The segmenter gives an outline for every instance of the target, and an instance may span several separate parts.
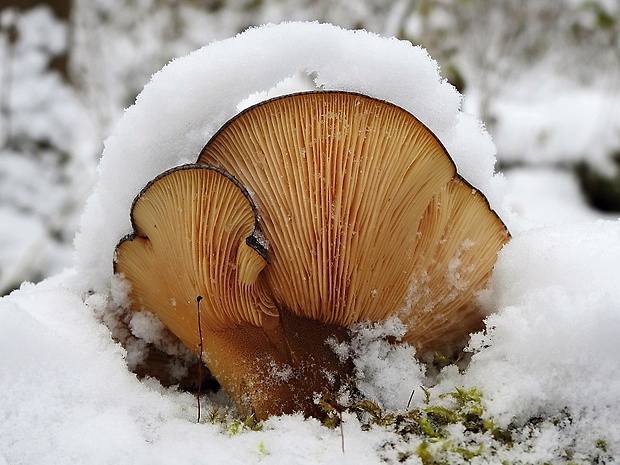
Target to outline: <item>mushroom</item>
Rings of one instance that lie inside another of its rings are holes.
[[[325,386],[335,388],[351,371],[351,366],[340,361],[326,344],[326,338],[346,339],[346,328],[360,321],[378,322],[397,315],[408,327],[404,340],[417,348],[419,354],[452,349],[481,327],[483,317],[475,303],[475,294],[486,285],[499,251],[510,235],[483,195],[460,177],[450,156],[434,134],[410,113],[390,103],[348,92],[314,92],[290,95],[263,102],[237,115],[218,131],[203,149],[196,164],[171,169],[148,184],[136,199],[132,208],[133,234],[119,243],[114,269],[130,282],[131,310],[149,310],[202,359],[242,412],[262,419],[274,414],[302,411],[309,416],[318,414],[311,395]]]

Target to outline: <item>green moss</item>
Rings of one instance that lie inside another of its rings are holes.
[[[463,359],[464,353],[460,351],[452,356],[447,356],[444,354],[435,351],[433,362],[433,367],[440,370],[450,365],[454,365],[458,366],[459,362]]]
[[[266,455],[266,451],[264,441],[260,441],[258,445],[258,451],[259,455]]]
[[[404,443],[417,444],[412,450],[410,454],[399,452],[399,456],[417,455],[424,465],[450,464],[458,457],[459,462],[466,463],[487,452],[485,443],[492,442],[498,447],[511,448],[513,441],[511,433],[507,430],[497,427],[491,419],[486,417],[482,392],[475,387],[470,389],[459,388],[433,399],[429,390],[422,388],[425,395],[423,408],[415,408],[403,413],[383,410],[375,401],[364,398],[358,398],[359,393],[352,395],[351,391],[344,395],[326,394],[318,399],[318,403],[326,414],[323,424],[331,428],[339,427],[343,412],[356,415],[362,425],[362,429],[382,428],[400,435]],[[339,398],[356,400],[345,403],[337,402]],[[461,438],[454,438],[455,424]]]
[[[354,404],[352,408],[359,417],[360,412],[366,413],[370,419],[370,422],[374,425],[385,427],[392,425],[396,422],[396,417],[394,414],[386,412],[379,407],[376,403],[368,399],[365,399]]]
[[[227,428],[230,435],[235,435],[241,432],[246,431],[262,431],[262,424],[256,421],[254,415],[250,415],[242,419],[234,419],[228,423]]]
[[[219,425],[231,435],[236,435],[245,431],[262,431],[262,423],[256,421],[255,416],[251,415],[244,418],[239,418],[233,414],[230,410],[219,406],[215,406],[205,414],[205,421],[214,424]]]
[[[562,428],[573,421],[570,412],[566,409],[553,418],[533,418],[519,426],[515,425],[505,428],[499,427],[485,408],[484,395],[477,387],[457,388],[453,391],[434,397],[429,389],[422,388],[424,396],[422,405],[406,411],[396,411],[384,409],[376,402],[363,396],[352,386],[336,392],[325,392],[314,399],[323,412],[322,422],[325,427],[333,429],[341,428],[344,414],[356,416],[363,431],[378,429],[388,433],[383,447],[385,463],[408,462],[417,457],[425,465],[446,465],[476,463],[501,463],[507,465],[522,465],[527,463],[528,448],[534,447],[529,441],[536,438],[544,428]],[[593,463],[609,463],[611,459],[606,439],[598,438],[586,452],[574,449],[574,444],[557,451],[557,457],[551,462],[555,465],[563,465]],[[260,431],[263,425],[250,416],[242,419],[234,416],[228,409],[215,407],[204,416],[206,420],[219,425],[231,436],[251,431]],[[265,455],[265,445],[261,441],[258,445],[259,455]],[[546,465],[540,462],[530,462],[536,465]],[[515,457],[507,460],[500,457]]]
[[[207,412],[206,419],[209,423],[216,424],[225,424],[227,420],[227,412],[221,407],[216,405],[212,409]]]
[[[421,388],[425,396],[424,403],[428,405],[430,403],[431,395],[430,390],[422,386]]]
[[[421,460],[424,465],[437,465],[444,462],[438,462],[435,457],[433,453],[431,453],[430,449],[430,445],[427,441],[423,441],[416,449],[416,453]]]

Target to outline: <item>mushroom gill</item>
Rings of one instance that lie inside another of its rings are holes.
[[[262,326],[277,316],[277,311],[261,283],[256,283],[257,274],[266,264],[266,251],[258,251],[248,246],[245,239],[254,234],[256,226],[254,210],[245,192],[229,177],[217,170],[191,165],[185,165],[162,174],[148,184],[134,201],[131,213],[135,234],[122,241],[117,248],[116,271],[129,278],[148,274],[150,279],[130,279],[131,285],[130,299],[133,304],[148,309],[156,308],[158,316],[190,349],[200,345],[197,325],[186,323],[196,321],[196,300],[200,295],[205,299],[202,304],[205,308],[204,329],[220,330],[243,323]]]
[[[379,321],[397,313],[410,328],[405,338],[422,352],[453,345],[481,326],[482,317],[473,303],[474,294],[485,285],[499,250],[509,237],[505,227],[481,194],[458,176],[453,162],[436,136],[410,113],[392,104],[358,94],[342,92],[312,92],[281,97],[253,106],[227,123],[204,148],[197,162],[214,165],[232,174],[255,194],[263,231],[270,242],[272,263],[263,271],[277,305],[305,317],[343,326],[366,320]]]

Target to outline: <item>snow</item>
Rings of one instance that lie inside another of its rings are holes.
[[[36,285],[27,283],[0,301],[0,464],[93,463],[358,464],[395,463],[407,453],[406,463],[422,463],[413,453],[421,441],[402,442],[396,433],[378,427],[365,431],[355,417],[345,413],[342,432],[294,415],[268,419],[261,431],[233,431],[218,422],[196,422],[195,396],[162,386],[153,379],[138,380],[126,365],[133,355],[114,341],[109,330],[101,321],[103,314],[123,299],[122,286],[111,277],[114,246],[130,230],[129,209],[134,196],[146,182],[167,168],[194,160],[207,139],[240,108],[282,92],[310,87],[361,92],[396,103],[415,114],[437,134],[455,160],[462,176],[485,193],[513,231],[513,238],[500,254],[490,287],[479,296],[488,314],[485,331],[473,336],[468,349],[472,358],[461,371],[453,364],[436,373],[426,373],[409,346],[388,344],[384,338],[403,334],[398,321],[357,327],[350,346],[336,347],[340,356],[353,359],[361,392],[388,409],[407,410],[412,391],[411,407],[423,406],[422,386],[435,397],[459,387],[476,387],[484,393],[485,414],[499,425],[527,428],[514,449],[480,458],[477,463],[519,462],[558,462],[572,449],[578,462],[595,456],[597,442],[604,441],[612,464],[620,455],[620,286],[620,221],[595,219],[566,175],[540,171],[534,187],[522,180],[531,173],[516,171],[504,178],[493,173],[495,148],[476,118],[460,112],[461,97],[440,77],[436,66],[423,49],[361,31],[352,32],[319,23],[290,23],[253,29],[231,39],[215,43],[172,62],[153,78],[106,142],[97,185],[88,202],[76,241],[75,266]],[[141,314],[131,322],[133,334],[152,339],[154,322]],[[224,395],[203,395],[204,411],[228,404]],[[564,213],[559,205],[568,198],[577,207]],[[545,192],[547,203],[541,203],[533,188]]]
[[[518,396],[542,395],[547,402],[570,406],[600,408],[608,405],[613,408],[620,390],[620,366],[617,361],[620,354],[620,313],[617,308],[620,292],[617,264],[620,259],[620,222],[599,220],[594,222],[550,227],[532,230],[513,239],[503,250],[498,261],[487,299],[489,307],[495,312],[487,320],[490,332],[478,342],[479,346],[492,346],[475,355],[467,375],[476,377],[477,365],[490,357],[500,362],[496,368],[503,370],[500,365],[510,366],[512,374],[505,370],[505,376],[477,379],[477,385],[500,384]],[[534,414],[527,409],[539,409],[541,405],[521,403],[517,398],[511,399],[495,386],[491,389],[502,403],[515,402],[498,408],[508,411],[518,406],[527,415]],[[539,383],[540,389],[523,389],[528,383]]]
[[[620,279],[617,266],[620,255],[620,222],[601,221],[559,226],[532,230],[513,239],[501,253],[486,300],[492,314],[486,319],[487,334],[476,336],[470,347],[475,353],[462,381],[466,385],[475,385],[489,395],[489,413],[504,424],[568,409],[573,415],[573,422],[564,433],[584,441],[604,437],[620,453],[620,426],[618,398],[620,391],[620,310]]]
[[[36,285],[26,284],[18,291],[3,299],[0,314],[0,352],[3,356],[3,366],[0,372],[0,405],[2,409],[2,434],[0,438],[0,452],[10,464],[85,463],[99,464],[116,462],[141,464],[164,463],[214,463],[247,464],[260,460],[265,463],[330,463],[337,460],[343,463],[360,464],[373,453],[381,439],[375,434],[363,434],[352,425],[346,439],[352,445],[344,456],[338,431],[326,429],[315,420],[303,420],[299,415],[268,420],[263,432],[244,433],[236,437],[221,430],[220,426],[209,423],[196,424],[195,401],[193,395],[163,389],[154,382],[140,382],[127,369],[122,348],[111,340],[108,331],[93,315],[95,308],[106,304],[93,298],[87,299],[65,287],[76,277],[69,272]]]
[[[21,275],[21,269],[24,261],[30,263],[30,256],[36,256],[40,253],[41,245],[41,239],[44,235],[44,230],[38,222],[22,215],[10,208],[2,206],[0,209],[0,214],[3,219],[0,225],[0,248],[5,251],[3,254],[4,261],[0,267],[0,289],[5,289],[10,287]]]
[[[594,211],[588,206],[579,189],[575,177],[571,172],[548,168],[519,168],[511,170],[506,176],[506,202],[510,209],[520,217],[519,226],[528,229],[547,226],[588,221],[594,221],[603,217],[603,215]],[[611,213],[608,219],[613,219]]]
[[[403,337],[406,331],[405,325],[396,318],[392,318],[381,324],[360,323],[352,328],[353,338],[349,344],[335,344],[331,341],[334,351],[342,361],[351,359],[354,363],[357,388],[367,397],[374,400],[387,409],[402,409],[408,405],[412,392],[424,384],[424,368],[415,361],[415,350],[408,346],[396,346],[387,342],[387,338],[392,337],[398,341]]]

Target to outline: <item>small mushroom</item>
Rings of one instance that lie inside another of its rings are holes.
[[[326,386],[333,389],[351,372],[351,366],[340,361],[325,344],[327,338],[346,339],[346,327],[361,321],[382,321],[395,314],[409,327],[404,339],[424,354],[434,350],[451,350],[482,325],[482,316],[475,303],[475,293],[486,285],[498,252],[510,235],[482,194],[457,175],[455,165],[438,139],[415,117],[399,107],[363,95],[341,92],[316,92],[286,96],[258,104],[233,118],[205,146],[196,165],[187,165],[170,170],[149,183],[137,197],[132,208],[134,234],[120,242],[114,268],[130,282],[131,311],[150,310],[189,348],[199,355],[242,412],[263,419],[270,415],[298,411],[317,416],[312,394]]]

